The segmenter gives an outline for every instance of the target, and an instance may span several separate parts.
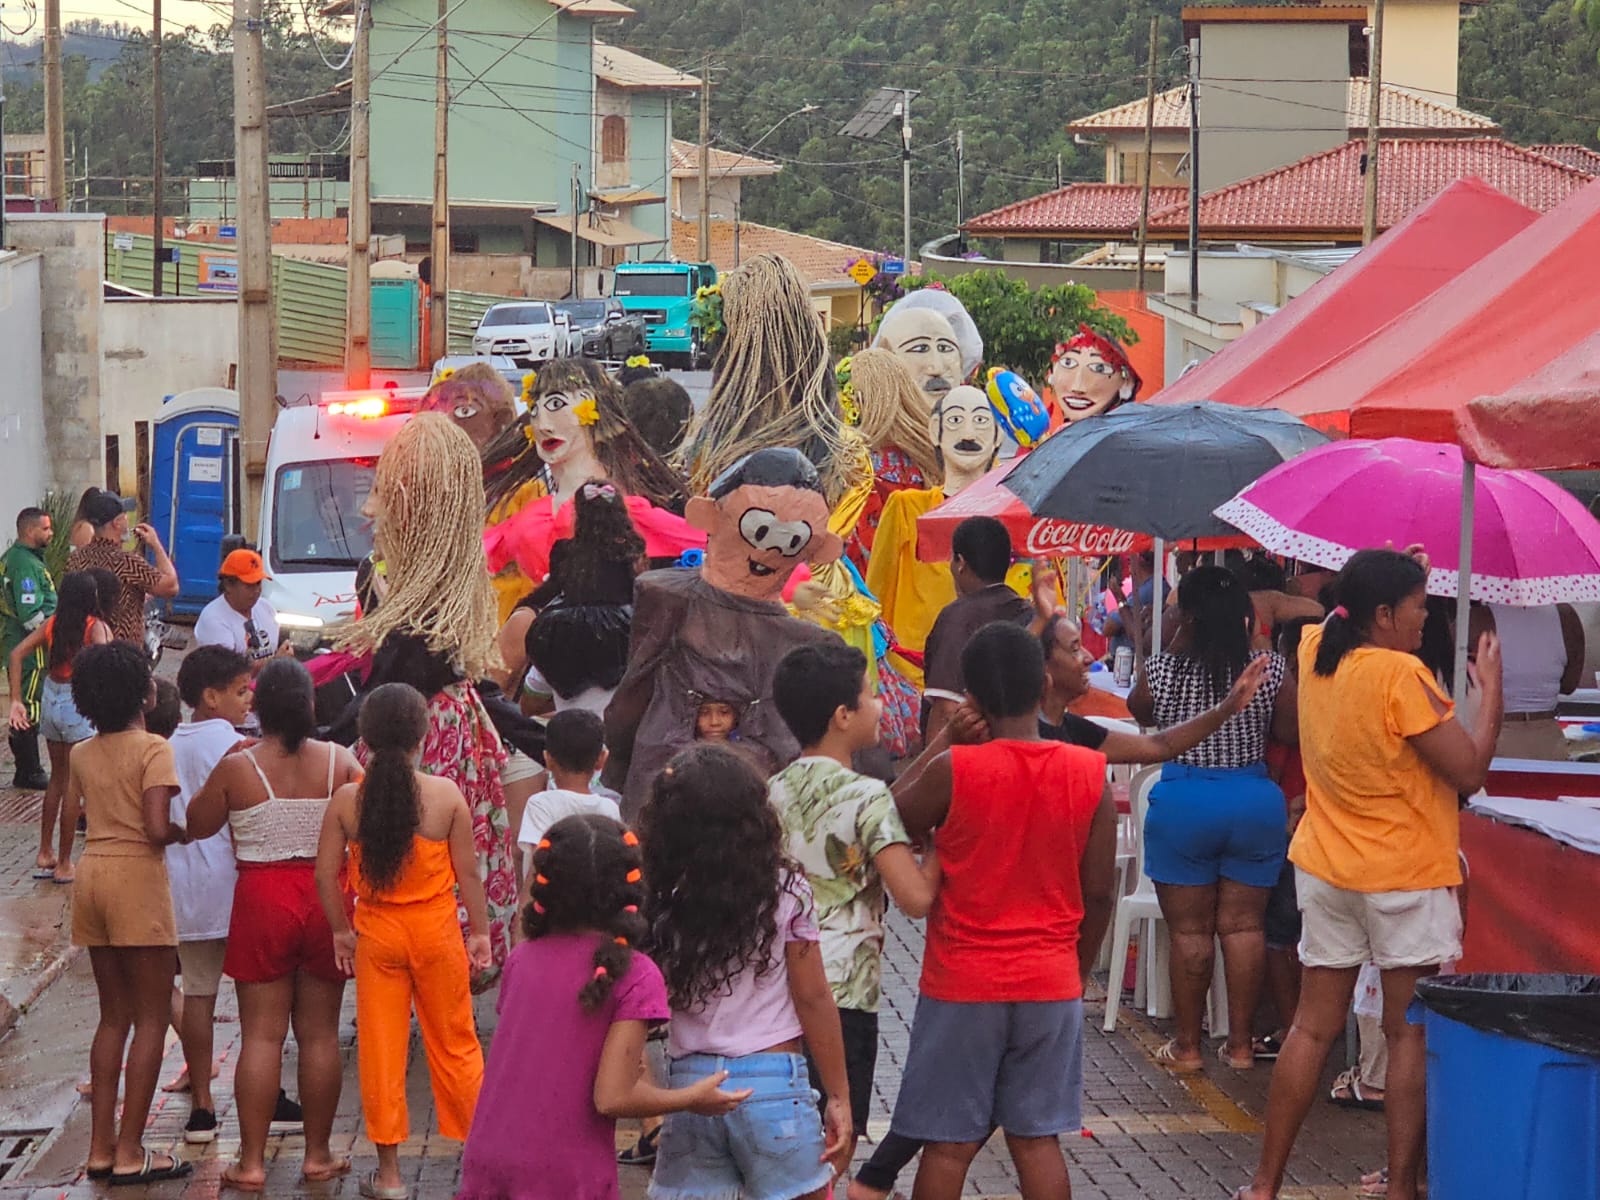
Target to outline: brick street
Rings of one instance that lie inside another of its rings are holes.
[[[87,1076],[87,1047],[98,1010],[87,960],[64,945],[70,889],[28,879],[36,837],[37,800],[0,791],[0,996],[22,1010],[14,1031],[0,1041],[0,1195],[40,1200],[66,1200],[103,1194],[82,1176],[89,1131],[88,1104],[73,1087]],[[1102,1003],[1092,999],[1086,1006],[1085,1135],[1064,1139],[1077,1200],[1221,1198],[1247,1180],[1256,1152],[1269,1072],[1265,1066],[1241,1074],[1213,1062],[1202,1076],[1177,1080],[1150,1058],[1166,1035],[1127,1002],[1116,1034],[1101,1033]],[[221,1171],[237,1148],[231,1084],[239,1037],[232,986],[224,982],[217,1030],[219,1139],[208,1148],[185,1147],[181,1134],[189,1110],[186,1097],[157,1092],[145,1145],[194,1160],[197,1172],[187,1180],[118,1192],[131,1200],[217,1197]],[[1382,1164],[1383,1126],[1379,1115],[1349,1112],[1318,1103],[1296,1150],[1283,1200],[1351,1196],[1360,1174]],[[272,1139],[267,1196],[344,1200],[357,1195],[357,1181],[377,1160],[360,1121],[351,988],[347,993],[343,1037],[347,1067],[334,1138],[334,1151],[353,1155],[355,1170],[340,1182],[311,1185],[299,1181],[300,1139]],[[868,1135],[882,1136],[897,1087],[913,1009],[921,928],[897,916],[891,922],[876,1099]],[[405,1177],[420,1199],[453,1195],[460,1147],[435,1133],[421,1043],[413,1039],[409,1094],[413,1136],[401,1151]],[[1018,1183],[998,1137],[976,1160],[967,1187],[968,1196],[1014,1197]],[[626,1200],[643,1197],[647,1175],[639,1168],[624,1168],[621,1175]],[[170,1035],[161,1080],[175,1076],[183,1060],[175,1036]],[[492,1036],[492,994],[477,1003],[486,1046]],[[292,1041],[285,1062],[284,1083],[295,1094]],[[619,1130],[619,1144],[631,1143],[633,1131]],[[900,1183],[909,1195],[911,1172]]]

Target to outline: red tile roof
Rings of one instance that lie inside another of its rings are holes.
[[[1078,183],[971,218],[963,227],[968,234],[1012,234],[1038,236],[1056,233],[1064,237],[1125,237],[1138,226],[1142,187],[1137,184]],[[1151,192],[1151,213],[1185,200],[1187,189],[1179,187],[1152,187]]]
[[[1364,181],[1361,168],[1366,143],[1354,138],[1343,145],[1276,170],[1208,193],[1200,201],[1200,225],[1205,237],[1278,237],[1347,239],[1362,228]],[[1379,159],[1378,226],[1387,229],[1457,179],[1476,177],[1535,211],[1547,211],[1590,182],[1589,175],[1523,148],[1495,138],[1401,138],[1381,141]],[[1187,209],[1181,202],[1152,214],[1151,228],[1171,231],[1186,229]]]
[[[1600,151],[1594,150],[1579,144],[1542,144],[1529,147],[1534,152],[1595,177],[1600,177]]]
[[[740,260],[762,253],[776,253],[788,258],[810,285],[850,284],[843,272],[855,260],[872,253],[861,248],[751,222],[740,222],[738,243]],[[735,267],[733,222],[714,219],[710,223],[710,261],[723,273]],[[684,261],[705,261],[698,248],[698,221],[673,218],[672,253]]]

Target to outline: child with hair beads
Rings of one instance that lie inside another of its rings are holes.
[[[804,870],[785,853],[785,836],[777,811],[768,801],[766,782],[744,757],[726,746],[699,744],[679,752],[656,778],[641,817],[651,950],[671,998],[670,1082],[676,1085],[722,1069],[756,1096],[751,1103],[724,1115],[673,1113],[665,1123],[649,1193],[653,1200],[722,1200],[732,1196],[823,1200],[847,1162],[853,1135],[840,1021],[823,964],[812,896]],[[819,1122],[805,1052],[809,1047],[827,1096]]]
[[[322,827],[316,872],[319,896],[333,933],[335,961],[356,979],[359,1076],[367,1132],[377,1151],[379,1165],[361,1184],[361,1194],[379,1200],[405,1200],[410,1195],[399,1174],[398,1149],[409,1136],[406,1096],[406,1072],[413,1002],[422,1034],[442,1135],[459,1140],[466,1138],[482,1082],[483,1058],[472,1015],[469,969],[486,970],[492,960],[485,893],[477,871],[471,813],[459,788],[447,778],[423,775],[413,768],[429,726],[427,702],[411,685],[390,682],[369,693],[360,712],[360,732],[369,752],[365,779],[338,788],[328,806]],[[348,851],[356,905],[353,932],[347,919],[339,877]],[[456,895],[458,887],[471,931],[464,947],[459,936]]]
[[[638,910],[644,895],[638,837],[607,817],[592,814],[566,817],[535,845],[533,899],[522,915],[527,938],[508,957],[500,987],[498,1022],[478,1110],[464,1152],[458,1200],[613,1200],[620,1195],[614,1154],[616,1118],[689,1111],[712,1117],[733,1111],[751,1092],[720,1090],[729,1072],[716,1069],[678,1089],[659,1089],[642,1074],[642,1053],[648,1027],[668,1018],[667,996],[659,969],[635,949],[646,929]]]

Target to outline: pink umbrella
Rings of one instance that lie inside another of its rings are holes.
[[[1423,544],[1433,564],[1427,591],[1438,596],[1457,596],[1462,518],[1463,458],[1457,445],[1393,439],[1337,441],[1304,453],[1267,473],[1215,512],[1273,552],[1337,570],[1361,548]],[[1600,601],[1600,524],[1574,496],[1532,471],[1476,469],[1469,594],[1472,600],[1531,607],[1560,602]]]

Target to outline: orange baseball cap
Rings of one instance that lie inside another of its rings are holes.
[[[237,579],[246,584],[255,584],[272,578],[266,571],[261,556],[256,551],[245,549],[238,549],[229,553],[223,561],[219,574]]]

